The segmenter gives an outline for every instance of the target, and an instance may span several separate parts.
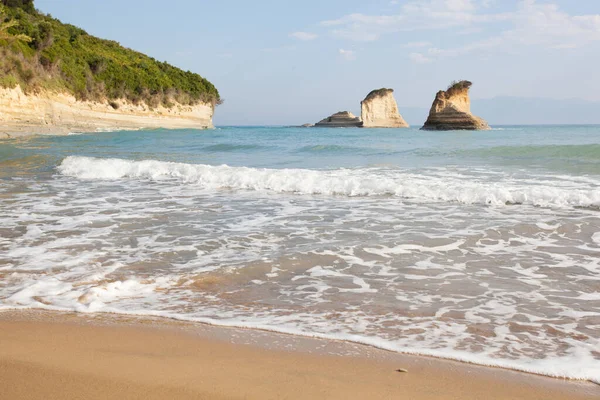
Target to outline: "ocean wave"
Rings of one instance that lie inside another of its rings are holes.
[[[370,149],[364,149],[356,147],[345,146],[341,145],[310,145],[299,148],[296,152],[307,153],[360,153]]]
[[[87,180],[113,180],[128,179],[151,180],[175,180],[181,183],[197,185],[205,189],[253,190],[265,192],[357,197],[364,196],[391,196],[418,201],[432,201],[453,202],[465,204],[502,205],[520,204],[547,207],[600,207],[600,182],[594,185],[566,181],[540,180],[518,180],[507,176],[491,181],[485,177],[477,178],[473,175],[447,174],[422,174],[413,172],[370,168],[325,170],[291,169],[266,169],[179,163],[152,160],[136,161],[121,159],[108,159],[74,156],[69,156],[56,168],[61,175]]]
[[[261,149],[266,148],[265,146],[257,145],[232,144],[224,143],[220,143],[222,144],[217,144],[204,147],[202,150],[210,152],[227,152],[244,151]]]
[[[600,144],[584,144],[580,145],[539,145],[517,146],[499,146],[479,149],[461,150],[456,153],[467,156],[490,157],[515,158],[548,159],[546,158],[557,159],[571,159],[588,162],[595,161],[600,162]]]

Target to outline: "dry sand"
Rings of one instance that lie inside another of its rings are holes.
[[[571,382],[435,359],[394,354],[351,344],[310,339],[298,340],[292,337],[270,333],[220,328],[156,320],[130,319],[110,316],[94,317],[46,312],[0,312],[0,399],[313,399],[516,399],[539,400],[600,398],[600,386],[589,383]],[[258,337],[262,343],[244,344]],[[407,373],[397,372],[398,367],[408,369]],[[319,348],[318,355],[308,351]],[[296,351],[282,350],[291,346]]]

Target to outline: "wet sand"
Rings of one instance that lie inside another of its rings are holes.
[[[572,382],[492,368],[488,368],[437,359],[396,354],[349,343],[301,338],[267,332],[222,328],[157,319],[128,318],[108,315],[98,316],[31,311],[15,312],[0,312],[0,398],[5,399],[201,399],[506,399],[600,399],[600,386],[585,382]]]

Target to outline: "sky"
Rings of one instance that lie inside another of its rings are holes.
[[[385,87],[393,88],[400,109],[428,109],[437,91],[446,88],[451,81],[465,79],[472,81],[471,98],[474,106],[477,100],[508,96],[559,100],[600,101],[600,0],[309,0],[295,1],[273,0],[127,0],[35,0],[36,8],[84,29],[90,34],[117,41],[123,45],[206,77],[218,88],[225,103],[217,108],[214,119],[216,125],[279,125],[313,123],[337,111],[348,110],[360,115],[360,102],[370,90]]]

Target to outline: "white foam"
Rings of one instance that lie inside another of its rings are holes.
[[[107,133],[123,131],[139,131],[144,129],[145,128],[125,127],[120,127],[117,126],[113,127],[102,127],[96,128],[96,132],[101,133]]]
[[[71,156],[64,159],[57,171],[64,175],[89,180],[118,180],[122,179],[163,180],[174,179],[183,183],[194,184],[204,189],[226,189],[319,195],[362,196],[393,196],[420,201],[439,201],[491,205],[522,204],[550,207],[600,207],[600,189],[590,189],[588,185],[568,186],[568,183],[519,181],[505,177],[493,184],[485,180],[479,181],[472,176],[464,175],[449,176],[445,173],[440,175],[417,174],[399,170],[365,169],[342,169],[329,171],[298,169],[262,169],[242,167],[199,165],[149,160],[135,161],[120,159],[105,159]]]
[[[473,207],[460,204],[485,204],[486,191],[528,193],[541,187],[573,201],[567,192],[594,193],[589,183],[541,177],[523,179],[483,170],[427,169],[423,174],[400,169],[306,170],[269,170],[147,161],[67,158],[53,179],[19,182],[14,193],[0,199],[0,226],[10,235],[0,236],[0,308],[34,308],[147,315],[353,341],[396,351],[428,355],[576,379],[593,379],[599,375],[596,352],[599,347],[597,282],[600,278],[597,211],[573,209],[577,202],[566,203],[567,209],[520,207]],[[207,286],[194,284],[205,273]],[[321,196],[293,196],[289,193],[321,194]],[[396,197],[410,195],[411,202]]]

